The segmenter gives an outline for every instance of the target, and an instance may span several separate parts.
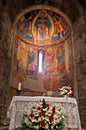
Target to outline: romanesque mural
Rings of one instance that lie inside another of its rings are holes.
[[[27,42],[30,43],[37,45],[44,45],[42,46],[54,44],[56,43],[57,45],[57,42],[63,38],[67,37],[70,33],[70,30],[68,25],[64,18],[58,14],[57,14],[54,12],[50,10],[44,10],[40,9],[42,10],[35,10],[28,13],[24,15],[18,20],[17,27],[17,31],[20,37],[24,36],[23,37],[23,40],[29,41]]]
[[[37,82],[41,81],[41,85],[43,89],[43,91],[47,91],[51,89],[52,91],[56,91],[58,87],[60,87],[62,85],[67,85],[69,84],[73,86],[73,76],[71,75],[73,70],[72,69],[72,59],[70,58],[72,54],[70,46],[71,46],[70,32],[70,28],[65,18],[58,13],[54,11],[45,9],[36,9],[29,11],[29,12],[22,15],[18,20],[16,26],[16,32],[15,41],[14,52],[13,59],[14,57],[12,69],[13,74],[12,74],[17,81],[18,82],[27,82],[25,86],[25,87],[29,88],[29,82],[33,82],[33,80],[37,81]],[[39,73],[38,70],[38,53],[40,48],[44,50],[43,51],[44,61],[43,60],[44,69],[42,73]],[[30,89],[35,88],[32,86],[30,86]],[[40,84],[39,86],[40,90],[41,92]]]

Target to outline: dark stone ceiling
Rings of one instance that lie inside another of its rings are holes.
[[[24,0],[25,5],[26,4],[32,5],[33,4],[40,3],[38,4],[43,3],[47,4],[47,3],[51,5],[55,4],[54,3],[58,4],[57,3],[61,4],[64,3],[64,0]],[[3,5],[3,6],[7,4],[8,2],[8,1],[16,4],[17,3],[21,3],[19,4],[23,3],[23,1],[21,0],[1,0],[1,1]],[[84,9],[86,6],[86,0],[76,0],[74,1],[79,1],[79,2]],[[69,2],[71,3],[72,0]],[[69,0],[65,0],[67,1]]]
[[[29,6],[36,5],[37,3],[37,5],[39,4],[52,6],[57,8],[64,12],[70,19],[73,24],[78,18],[79,20],[81,10],[80,12],[79,8],[78,4],[79,6],[79,3],[84,10],[85,10],[86,4],[86,0],[70,0],[72,1],[68,0],[1,0],[2,5],[3,7],[7,7],[6,9],[8,8],[9,15],[12,22],[14,22],[14,21],[16,17],[21,11]]]
[[[84,10],[86,7],[86,0],[78,0],[81,5],[83,8]]]

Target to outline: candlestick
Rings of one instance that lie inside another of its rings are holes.
[[[16,95],[19,96],[21,95],[22,90],[18,90],[17,88],[16,93]]]
[[[16,92],[17,96],[20,96],[22,91],[21,88],[21,83],[19,83],[18,88],[17,87]]]

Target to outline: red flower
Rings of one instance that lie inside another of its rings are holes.
[[[70,89],[66,88],[67,91],[70,92]]]
[[[42,109],[43,108],[39,106],[38,105],[37,110],[41,111]]]
[[[52,113],[55,113],[56,112],[55,109],[52,109]]]
[[[43,112],[42,111],[41,116],[45,117],[45,112]]]
[[[74,96],[74,92],[72,90],[71,96]]]
[[[46,104],[46,107],[49,108],[50,108],[50,104]]]
[[[34,118],[34,114],[32,112],[30,115],[31,118]]]
[[[55,117],[51,116],[49,117],[50,121],[53,121],[55,119],[53,118]]]
[[[41,121],[40,122],[40,126],[45,126],[45,121],[43,120]]]

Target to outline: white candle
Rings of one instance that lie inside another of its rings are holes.
[[[21,90],[21,83],[19,83],[18,88],[18,90]]]

